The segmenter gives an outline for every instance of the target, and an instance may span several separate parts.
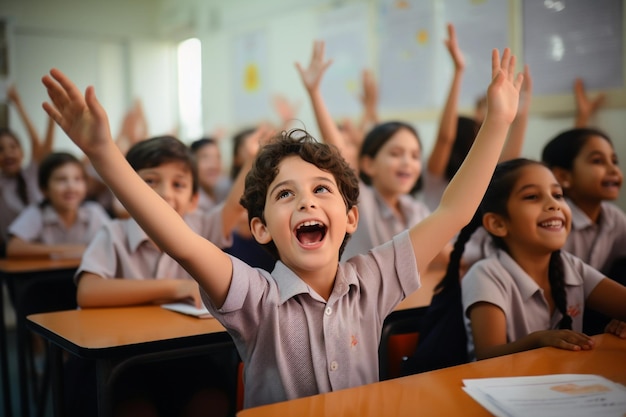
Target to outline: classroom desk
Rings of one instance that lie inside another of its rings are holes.
[[[66,288],[72,284],[71,279],[80,262],[79,258],[61,259],[43,258],[20,258],[0,259],[0,284],[5,283],[12,295],[16,314],[16,334],[20,401],[22,416],[29,416],[29,398],[26,356],[26,315],[32,310],[31,306],[27,306],[24,301],[33,295],[38,286],[61,283]],[[0,347],[2,351],[0,359],[2,368],[2,379],[5,415],[12,416],[12,409],[9,382],[6,337],[6,324],[4,314],[3,300],[0,304]],[[43,292],[49,299],[43,309],[54,308],[57,303],[50,295],[58,295],[60,292],[47,292],[52,287],[48,287]],[[67,307],[64,299],[61,306]]]
[[[28,315],[28,325],[35,332],[42,335],[51,342],[54,411],[56,416],[63,416],[62,349],[81,358],[96,360],[97,370],[98,404],[100,416],[110,416],[110,385],[124,368],[141,361],[169,358],[197,354],[219,349],[232,349],[236,360],[233,341],[217,319],[200,319],[163,309],[159,306],[141,306],[137,307],[85,309]]]
[[[356,416],[362,417],[375,416],[413,416],[417,415],[432,416],[492,416],[489,412],[462,390],[462,380],[468,378],[520,376],[566,373],[584,373],[601,375],[615,382],[626,384],[626,341],[610,334],[604,334],[593,337],[597,344],[593,350],[577,352],[561,350],[554,348],[542,348],[439,370],[357,387],[244,410],[238,413],[238,417],[267,417],[274,416],[325,417]]]

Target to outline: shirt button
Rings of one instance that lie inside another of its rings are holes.
[[[338,368],[338,363],[336,361],[332,361],[330,364],[330,370],[332,371],[336,371]]]
[[[325,314],[328,316],[330,316],[332,313],[332,309],[331,307],[327,307],[325,310]]]

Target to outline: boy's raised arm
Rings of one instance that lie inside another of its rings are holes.
[[[96,170],[133,217],[157,245],[180,263],[199,283],[207,292],[216,306],[221,306],[226,297],[232,276],[232,263],[229,257],[211,243],[194,233],[173,209],[137,175],[113,141],[106,112],[96,98],[93,87],[88,87],[84,96],[78,88],[59,70],[54,69],[42,79],[52,103],[44,103],[43,108],[87,156]]]
[[[517,110],[519,93],[523,79],[522,73],[514,78],[515,58],[507,47],[503,53],[501,61],[497,49],[492,52],[492,81],[487,92],[488,107],[486,117],[471,149],[460,168],[444,192],[439,206],[430,216],[411,228],[410,234],[419,269],[422,273],[428,264],[446,243],[450,241],[459,230],[471,220],[485,192],[499,158],[510,125],[515,117]]]

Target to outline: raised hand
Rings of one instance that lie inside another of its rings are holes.
[[[499,119],[508,124],[512,122],[516,115],[518,107],[519,96],[524,77],[521,73],[515,76],[515,56],[512,55],[509,48],[504,48],[501,60],[498,49],[494,49],[492,53],[492,80],[487,91],[487,114],[486,118],[493,117]]]
[[[603,93],[598,94],[593,100],[590,100],[586,93],[584,84],[581,78],[577,78],[574,83],[574,93],[576,104],[576,114],[575,127],[586,127],[590,118],[594,116],[598,109],[601,107],[605,100],[605,94]]]
[[[444,42],[453,60],[456,71],[465,69],[465,62],[464,57],[458,45],[455,29],[453,24],[447,24],[448,34],[448,38]]]
[[[67,76],[57,69],[51,69],[50,74],[43,77],[42,81],[47,90],[48,95],[52,103],[44,102],[43,107],[47,113],[64,131],[77,146],[89,157],[97,155],[98,151],[108,144],[113,143],[110,130],[107,114],[96,98],[93,86],[87,88],[84,96],[76,86]]]
[[[325,45],[324,41],[315,41],[309,66],[305,69],[301,66],[299,62],[296,62],[295,65],[300,75],[302,81],[305,87],[308,91],[312,91],[318,89],[324,73],[333,61],[331,60],[325,61],[324,56]]]

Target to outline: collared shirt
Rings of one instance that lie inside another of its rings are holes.
[[[561,312],[556,308],[551,315],[542,288],[505,252],[497,248],[494,254],[474,264],[462,279],[463,308],[466,315],[471,306],[479,302],[486,302],[497,306],[505,313],[507,342],[513,342],[533,332],[541,330],[556,329],[562,317]],[[572,319],[572,329],[581,332],[585,301],[598,283],[605,278],[603,274],[585,263],[580,259],[569,253],[561,251],[568,313]],[[467,334],[470,347],[470,351],[473,355],[473,341],[471,329],[468,322]]]
[[[90,272],[105,278],[146,279],[180,278],[191,279],[190,275],[172,258],[157,248],[140,226],[132,219],[115,219],[98,233],[87,248],[83,256],[82,262],[75,275],[76,280],[82,272]],[[232,244],[232,235],[224,236],[222,232],[221,221],[223,202],[208,212],[195,211],[185,216],[185,221],[195,232],[222,248]]]
[[[102,226],[110,221],[109,216],[99,204],[94,202],[84,202],[78,209],[76,221],[70,226],[65,225],[54,208],[48,204],[43,207],[32,205],[26,208],[9,227],[9,234],[26,241],[50,245],[61,244],[87,244],[91,241]]]
[[[183,278],[191,279],[190,275],[172,258],[160,250],[133,219],[115,219],[110,222],[98,232],[85,251],[80,265],[75,275],[76,281],[82,272],[90,272],[104,278],[143,279]]]
[[[566,243],[563,249],[577,256],[590,265],[608,275],[612,265],[617,259],[626,257],[626,214],[611,202],[602,202],[598,225],[593,223],[587,215],[570,200],[566,200],[572,210],[572,227]]]
[[[0,173],[0,247],[2,242],[7,242],[8,234],[8,228],[26,206],[18,196],[17,187],[17,179],[14,177],[8,177]],[[37,180],[38,170],[38,165],[32,161],[21,172],[26,184],[27,194],[29,203],[37,203],[42,200],[42,195],[39,189]]]
[[[399,218],[383,199],[377,191],[372,187],[360,182],[359,207],[359,221],[357,229],[352,235],[346,246],[341,260],[347,260],[356,254],[366,254],[369,250],[390,240],[396,235],[418,223],[430,214],[428,208],[421,202],[409,195],[402,195],[399,199],[399,205],[404,219]]]
[[[233,275],[228,294],[223,306],[218,310],[214,307],[205,292],[201,291],[204,303],[231,334],[244,364],[245,406],[250,407],[332,391],[378,381],[378,348],[384,319],[403,298],[421,286],[413,249],[408,232],[405,231],[380,247],[375,248],[367,255],[361,255],[339,264],[332,292],[327,302],[282,263],[278,261],[272,273],[253,268],[232,256]]]

